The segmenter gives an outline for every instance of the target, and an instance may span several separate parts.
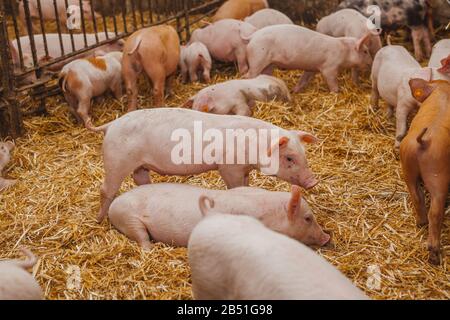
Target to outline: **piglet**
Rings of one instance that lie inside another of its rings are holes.
[[[66,65],[61,71],[59,77],[59,84],[68,103],[70,111],[75,117],[79,123],[85,124],[91,121],[89,113],[92,98],[101,96],[109,90],[113,93],[116,99],[120,99],[122,95],[122,52],[112,52],[102,56],[75,60]]]
[[[435,78],[450,81],[450,39],[444,39],[436,43],[433,48],[431,57],[428,66],[435,69],[438,73],[435,76]]]
[[[422,226],[429,223],[428,248],[429,252],[429,261],[434,264],[440,264],[440,239],[450,181],[450,82],[442,80],[428,82],[422,79],[417,78],[409,81],[411,95],[422,104],[412,123],[408,133],[400,145],[400,156],[404,177],[414,206],[417,225]],[[425,188],[430,194],[430,208],[427,213],[425,197],[422,187],[422,181]]]
[[[290,101],[290,96],[289,91],[285,83],[280,79],[271,76],[261,75],[253,79],[249,79],[231,80],[204,88],[194,96],[188,100],[184,107],[190,107],[194,110],[219,114],[233,114],[247,116],[252,116],[252,111],[257,101],[270,101],[273,99],[280,99],[285,102]]]
[[[347,299],[368,299],[366,295],[323,258],[304,245],[286,236],[268,229],[262,222],[250,216],[225,214],[214,206],[216,202],[206,196],[201,196],[199,200],[200,210],[205,217],[194,229],[188,242],[188,258],[192,276],[192,289],[194,298],[201,300],[252,300]],[[208,209],[208,202],[214,209]]]
[[[247,39],[251,40],[247,47],[247,57],[249,65],[249,70],[246,77],[253,78],[262,73],[271,74],[273,66],[291,70],[299,69],[306,71],[294,89],[296,93],[301,92],[318,71],[324,76],[331,92],[338,92],[339,88],[337,79],[340,68],[359,68],[363,70],[368,69],[373,61],[366,45],[371,37],[370,31],[359,39],[353,37],[335,38],[303,27],[292,25],[276,25],[260,29]]]
[[[32,275],[25,270],[32,268],[36,263],[37,259],[30,250],[23,248],[22,252],[27,256],[27,260],[21,261],[16,260],[0,261],[0,300],[43,300],[43,294],[42,290]]]
[[[210,73],[212,65],[212,61],[211,57],[207,48],[203,43],[199,42],[194,42],[186,46],[181,47],[180,61],[180,65],[183,82],[186,83],[189,77],[192,82],[195,82],[199,80],[198,73],[201,72],[206,83],[210,82]]]
[[[165,91],[165,84],[169,93],[171,90],[171,82],[177,70],[180,58],[180,42],[178,34],[172,26],[166,25],[158,25],[137,31],[128,38],[125,44],[123,52],[124,54],[122,66],[128,101],[128,111],[136,110],[137,106],[138,90],[137,81],[140,74],[144,71],[150,79],[153,85],[153,103],[155,107],[160,107],[164,105]]]
[[[257,28],[257,29],[261,29],[268,26],[282,24],[294,24],[292,20],[287,16],[283,13],[277,10],[268,8],[257,11],[249,17],[245,18],[244,21],[251,24]]]
[[[318,23],[316,27],[316,31],[325,34],[335,37],[348,37],[361,38],[365,36],[368,32],[372,32],[372,35],[367,43],[367,46],[372,57],[381,49],[382,43],[376,27],[367,18],[357,11],[352,9],[343,9],[322,18]],[[358,69],[354,68],[352,70],[352,79],[355,84],[359,84],[359,73]]]
[[[252,216],[263,222],[267,227],[290,237],[310,246],[323,246],[329,242],[330,236],[322,230],[316,221],[313,213],[307,203],[302,197],[299,186],[292,186],[292,193],[267,191],[259,188],[244,187],[228,190],[211,190],[184,184],[157,183],[159,184],[140,186],[120,196],[113,201],[109,210],[109,219],[114,226],[128,237],[147,249],[152,247],[150,238],[170,245],[187,246],[190,234],[202,217],[201,213],[198,207],[198,200],[201,195],[206,195],[214,200],[217,210],[237,215],[247,215]]]
[[[223,62],[237,62],[240,74],[246,74],[248,67],[246,56],[246,47],[248,42],[242,38],[248,37],[257,30],[254,26],[248,23],[233,19],[224,19],[209,25],[204,28],[195,30],[192,34],[190,43],[196,42],[200,42],[204,44],[213,58]]]
[[[0,142],[0,190],[7,188],[16,184],[16,180],[6,179],[2,177],[1,178],[1,173],[5,167],[9,162],[11,158],[10,154],[13,149],[14,149],[15,145],[12,141],[9,141],[5,142]]]
[[[214,22],[225,19],[233,19],[242,20],[246,17],[251,16],[255,12],[262,9],[269,7],[267,0],[228,0],[221,6],[211,20]]]

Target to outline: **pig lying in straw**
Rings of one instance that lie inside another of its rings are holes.
[[[122,95],[122,52],[112,52],[102,56],[75,60],[65,66],[60,73],[59,79],[59,83],[71,112],[75,117],[79,123],[85,124],[91,121],[89,113],[92,98],[100,96],[104,94],[109,90],[113,93],[116,99],[120,99]]]
[[[367,41],[367,46],[372,57],[381,49],[382,45],[380,37],[376,28],[367,18],[357,11],[352,9],[342,9],[323,18],[317,23],[316,31],[325,34],[335,37],[347,37],[362,38],[369,32],[373,33],[368,42]],[[359,84],[359,72],[357,68],[352,68],[352,79],[355,84]],[[369,23],[370,29],[368,26]]]
[[[6,178],[1,177],[1,173],[10,160],[10,154],[12,150],[13,150],[15,146],[13,142],[12,141],[8,141],[6,142],[0,142],[0,190],[12,186],[16,184],[16,180],[4,179]]]
[[[160,25],[139,30],[131,35],[126,41],[123,52],[124,53],[122,66],[123,68],[123,76],[127,92],[128,104],[128,111],[136,110],[137,106],[138,90],[137,81],[143,70],[150,79],[153,85],[153,104],[156,108],[164,105],[165,85],[167,84],[169,94],[171,90],[171,81],[177,70],[180,58],[180,41],[177,32],[173,27],[166,25]]]
[[[188,244],[188,257],[192,275],[192,290],[195,299],[238,300],[317,299],[368,299],[361,290],[356,287],[343,275],[323,258],[304,245],[283,235],[266,228],[261,222],[250,216],[222,214],[216,208],[207,210],[207,202],[214,206],[215,202],[203,195],[199,200],[202,214],[207,216],[194,228]]]
[[[399,148],[401,141],[406,134],[407,130],[407,123],[408,115],[419,106],[419,102],[411,95],[409,84],[409,80],[413,78],[420,78],[427,81],[431,80],[433,76],[439,77],[432,68],[422,68],[420,64],[416,61],[403,46],[390,45],[381,49],[377,54],[374,60],[371,77],[372,79],[372,91],[371,104],[373,108],[377,108],[379,104],[379,97],[383,98],[389,105],[388,114],[392,115],[394,106],[396,109],[396,137],[395,148]]]
[[[193,229],[202,218],[198,205],[198,200],[201,195],[206,195],[214,200],[216,209],[222,212],[227,212],[231,214],[252,216],[258,219],[269,228],[293,238],[307,245],[316,246],[323,246],[329,242],[330,236],[322,231],[306,201],[301,196],[300,188],[292,185],[292,192],[273,192],[256,188],[244,187],[228,190],[210,190],[184,184],[173,184],[160,183],[151,185],[140,186],[120,196],[113,201],[109,210],[109,218],[111,223],[121,232],[145,248],[152,248],[151,239],[171,245],[182,246],[187,246],[189,237]]]
[[[204,44],[200,42],[194,42],[186,46],[181,46],[180,62],[180,66],[182,77],[183,83],[187,83],[188,76],[191,82],[195,82],[199,80],[198,73],[201,73],[205,82],[210,82],[210,73],[212,65],[212,60],[208,50]]]
[[[261,75],[253,79],[249,79],[231,80],[204,88],[194,96],[188,100],[184,107],[192,107],[194,110],[219,114],[233,114],[247,116],[251,116],[254,107],[257,101],[270,101],[273,99],[280,99],[286,102],[291,100],[289,91],[285,83],[280,79],[271,76]]]
[[[228,0],[220,7],[212,19],[214,23],[215,22],[224,19],[233,19],[242,20],[257,11],[269,7],[267,0]]]
[[[247,47],[247,56],[249,67],[247,78],[253,78],[262,73],[271,73],[274,66],[284,69],[293,70],[297,69],[306,71],[294,89],[296,93],[301,92],[318,71],[324,76],[331,92],[338,92],[339,88],[337,79],[340,68],[358,68],[364,70],[369,68],[372,62],[372,58],[366,45],[373,34],[369,32],[359,39],[350,37],[336,38],[313,31],[303,27],[292,25],[277,25],[267,27],[259,30],[246,39],[250,41]]]
[[[450,82],[441,80],[429,82],[422,79],[411,79],[409,83],[412,96],[422,104],[411,125],[409,132],[402,142],[400,148],[400,156],[404,177],[414,206],[417,225],[429,224],[428,249],[430,254],[429,261],[434,264],[440,264],[440,239],[450,181]],[[430,192],[431,204],[427,214],[425,198],[421,183],[423,182],[425,189]]]
[[[248,70],[248,66],[246,56],[246,51],[247,41],[242,38],[248,37],[257,30],[254,26],[248,23],[232,19],[225,19],[211,24],[204,28],[195,30],[192,34],[190,43],[196,42],[200,42],[204,44],[213,58],[223,62],[237,62],[239,71],[241,74],[245,74]]]
[[[261,29],[265,27],[273,25],[286,24],[294,24],[292,20],[287,16],[283,13],[277,10],[266,8],[268,9],[263,9],[256,12],[249,17],[245,18],[244,21],[251,24],[257,28],[257,29]]]
[[[39,300],[43,299],[43,293],[39,285],[30,273],[25,270],[31,268],[36,264],[37,258],[27,249],[22,249],[22,252],[27,256],[27,260],[23,261],[14,260],[0,261],[0,300]]]
[[[151,170],[163,175],[192,175],[218,169],[228,188],[232,188],[248,185],[250,171],[257,169],[305,188],[311,188],[318,183],[308,166],[305,151],[305,144],[317,142],[317,138],[310,134],[302,131],[286,130],[260,120],[242,116],[217,115],[178,108],[158,108],[135,111],[99,128],[89,128],[93,131],[104,131],[103,154],[105,173],[105,179],[101,189],[101,206],[98,220],[102,221],[108,212],[111,203],[125,178],[134,171],[134,180],[139,185],[150,183],[149,172]],[[212,146],[203,135],[212,131],[221,135],[223,141],[232,140],[225,143],[214,143],[214,156],[208,160],[203,156]],[[271,167],[266,157],[274,158],[277,154],[279,158],[273,159],[279,163],[278,169]],[[230,130],[233,134],[232,139],[228,139]],[[239,141],[248,141],[248,143],[239,143]],[[267,133],[264,138],[263,132]],[[250,152],[257,157],[251,156]]]

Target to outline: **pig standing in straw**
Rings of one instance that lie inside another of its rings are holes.
[[[59,78],[59,83],[66,100],[69,105],[69,109],[79,123],[83,123],[85,125],[91,121],[89,113],[92,98],[104,95],[107,91],[111,91],[116,99],[120,99],[123,93],[122,86],[122,52],[112,52],[102,56],[75,60],[65,66],[60,73]]]
[[[149,175],[150,170],[163,175],[192,175],[218,169],[228,188],[247,186],[249,182],[249,174],[252,170],[257,169],[307,189],[315,186],[318,182],[309,168],[305,153],[305,145],[319,141],[311,134],[303,131],[285,130],[264,121],[248,117],[210,114],[179,108],[158,108],[135,111],[99,128],[88,128],[94,131],[101,131],[105,133],[103,145],[103,156],[105,171],[105,179],[101,189],[101,206],[98,218],[101,222],[108,212],[109,207],[125,178],[133,171],[134,182],[139,185],[151,183]],[[203,132],[218,135],[223,139],[221,144],[218,136],[214,142],[203,136]]]
[[[215,202],[203,195],[199,201],[200,209],[205,217],[194,229],[188,243],[188,257],[192,275],[192,290],[195,299],[228,300],[325,299],[367,299],[369,298],[328,262],[304,245],[283,235],[266,228],[260,221],[248,216],[224,214],[206,209],[208,201],[213,207]]]
[[[225,19],[234,19],[241,20],[251,15],[255,12],[262,9],[270,7],[267,0],[228,0],[220,7],[212,19],[214,22]]]
[[[23,261],[14,260],[0,261],[0,300],[39,300],[43,299],[43,293],[39,285],[30,273],[25,270],[30,269],[35,265],[37,260],[33,253],[27,249],[23,248],[22,252],[27,256],[27,260]]]
[[[271,74],[274,67],[290,70],[306,70],[294,89],[296,93],[301,92],[315,75],[318,71],[324,76],[330,91],[335,92],[340,91],[337,79],[340,68],[358,68],[364,70],[371,66],[372,59],[366,45],[373,35],[369,32],[359,39],[351,37],[335,38],[303,27],[292,25],[274,25],[262,29],[243,39],[250,40],[247,49],[247,57],[249,68],[246,78],[253,78],[262,73]]]
[[[369,32],[373,33],[368,42],[367,46],[372,57],[375,57],[376,53],[382,48],[382,43],[378,32],[375,25],[370,22],[367,18],[357,11],[352,9],[342,9],[323,18],[317,23],[316,31],[335,37],[347,37],[362,38]],[[356,68],[352,68],[352,79],[355,85],[359,85],[359,70]]]
[[[411,124],[411,128],[400,146],[400,157],[405,180],[414,206],[417,226],[429,225],[428,245],[429,255],[429,261],[434,264],[440,264],[440,246],[441,232],[450,182],[450,83],[442,80],[428,82],[422,79],[411,79],[409,83],[412,96],[422,104],[417,114]],[[422,187],[422,181],[425,188],[430,194],[430,208],[427,213],[425,197]]]
[[[2,177],[1,178],[1,173],[6,165],[8,164],[11,158],[10,154],[12,150],[13,150],[15,146],[13,142],[12,141],[8,141],[6,142],[0,142],[0,190],[7,188],[16,184],[16,180],[6,179]]]
[[[281,12],[273,9],[267,8],[268,9],[263,9],[256,12],[251,16],[244,19],[244,21],[251,24],[257,28],[257,29],[261,29],[268,26],[282,24],[294,24],[292,20],[287,16]]]
[[[204,44],[200,42],[194,42],[186,46],[181,46],[180,61],[180,65],[183,83],[188,82],[188,76],[191,82],[195,82],[199,80],[198,73],[201,73],[205,82],[210,83],[210,73],[212,65],[212,60],[208,50]]]
[[[159,241],[170,245],[187,246],[190,234],[202,217],[197,203],[201,195],[206,195],[214,200],[216,209],[222,212],[238,215],[247,215],[255,217],[272,230],[282,233],[307,245],[314,246],[323,246],[329,242],[330,237],[317,223],[313,213],[301,195],[300,188],[294,185],[291,192],[273,192],[257,188],[243,187],[227,190],[210,190],[184,184],[157,183],[157,184],[140,186],[120,196],[113,201],[109,210],[109,218],[111,223],[121,232],[147,249],[152,247],[150,240]]]
[[[251,116],[257,101],[270,101],[274,99],[278,99],[287,102],[291,100],[288,88],[282,80],[271,76],[261,75],[253,79],[247,79],[231,80],[204,88],[189,100],[184,106],[193,108],[194,110],[219,114],[233,114],[245,116]]]

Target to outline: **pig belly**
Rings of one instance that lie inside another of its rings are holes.
[[[193,164],[184,165],[184,164],[179,165],[171,163],[170,156],[169,156],[167,161],[160,163],[156,165],[151,163],[147,163],[142,166],[147,169],[155,172],[161,175],[174,175],[181,176],[196,175],[204,173],[210,171],[219,169],[217,165]]]

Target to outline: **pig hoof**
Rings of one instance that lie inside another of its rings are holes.
[[[424,220],[419,219],[417,220],[416,221],[416,226],[419,228],[421,228],[427,225],[428,225],[428,221],[426,219]]]
[[[429,259],[428,260],[430,264],[436,265],[440,265],[440,256],[439,252],[434,251],[430,251],[429,255]]]
[[[152,250],[154,248],[154,244],[153,244],[149,242],[147,243],[141,244],[141,246],[143,250],[144,251],[148,252]]]

